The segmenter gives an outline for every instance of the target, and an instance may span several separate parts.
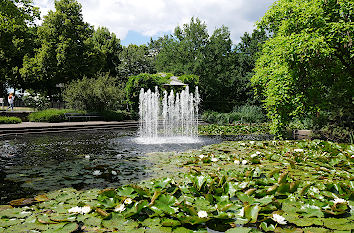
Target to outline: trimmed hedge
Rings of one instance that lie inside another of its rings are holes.
[[[40,111],[31,113],[28,117],[28,120],[32,122],[61,122],[65,121],[65,113],[75,112],[79,112],[77,111],[65,109],[60,110],[58,109],[48,109],[46,110]]]
[[[10,117],[0,116],[0,124],[17,124],[22,122],[22,120],[20,118],[16,117]]]
[[[105,121],[118,121],[129,120],[134,119],[134,117],[132,113],[125,111],[120,110],[116,111],[105,111],[101,113]]]

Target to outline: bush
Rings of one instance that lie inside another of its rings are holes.
[[[22,122],[22,120],[20,118],[16,117],[10,117],[0,116],[0,124],[17,124]]]
[[[129,120],[133,119],[132,114],[126,111],[118,110],[116,111],[105,111],[101,113],[105,121],[118,121]]]
[[[203,113],[202,118],[205,121],[209,123],[217,124],[222,125],[232,124],[243,123],[260,123],[265,122],[266,118],[262,111],[261,107],[249,105],[243,105],[245,106],[236,107],[233,112],[229,113],[220,113],[211,111],[207,111]]]
[[[124,98],[124,91],[123,84],[118,82],[116,78],[111,77],[107,74],[99,74],[94,78],[89,78],[85,77],[81,80],[76,80],[70,83],[64,91],[63,93],[63,97],[66,102],[68,107],[77,110],[81,110],[91,112],[95,112],[112,111],[117,110],[123,107],[125,101]]]
[[[36,95],[32,94],[28,96],[23,96],[22,99],[26,107],[30,107],[35,109],[39,111],[46,109],[48,109],[50,105],[49,98],[38,94]]]
[[[76,111],[65,109],[60,110],[58,109],[48,109],[43,111],[35,112],[29,114],[28,119],[29,121],[34,122],[61,122],[65,121],[65,113],[74,112],[78,112]]]

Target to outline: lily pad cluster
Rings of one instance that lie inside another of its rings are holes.
[[[353,174],[354,146],[321,141],[271,141],[259,142],[250,141],[246,142],[227,142],[180,154],[168,155],[163,163],[170,163],[181,169],[172,176],[119,187],[115,189],[80,191],[68,189],[53,192],[34,198],[33,203],[21,201],[11,202],[12,206],[0,206],[0,232],[22,232],[17,229],[28,229],[41,232],[185,232],[322,232],[351,232],[354,228],[354,180]],[[16,207],[16,205],[28,205],[24,207]]]

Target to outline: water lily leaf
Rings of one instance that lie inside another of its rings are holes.
[[[117,195],[127,197],[129,197],[133,199],[137,196],[136,192],[135,194],[133,194],[135,190],[133,190],[135,189],[129,186],[124,186],[122,187],[117,189],[116,191]]]
[[[50,220],[57,222],[72,222],[76,220],[76,217],[69,214],[60,215],[58,214],[54,214],[49,217]]]
[[[250,221],[247,219],[241,218],[237,218],[235,222],[233,223],[236,225],[243,225],[248,223]]]
[[[37,216],[38,223],[39,222],[43,224],[58,224],[58,222],[52,221],[49,217],[48,215],[41,215]],[[63,225],[65,225],[64,223]]]
[[[79,227],[80,226],[76,223],[68,223],[66,224],[62,227],[58,229],[57,229],[54,231],[52,232],[65,233],[70,233],[76,231]]]
[[[142,223],[143,226],[146,226],[151,228],[151,227],[155,226],[159,226],[160,224],[160,219],[158,218],[149,218],[145,219]]]
[[[327,218],[323,219],[324,226],[331,229],[338,230],[353,230],[354,228],[354,224],[353,222],[349,222],[349,220],[344,218]]]
[[[180,226],[181,224],[181,222],[177,220],[164,218],[161,222],[162,226],[169,227],[173,227]]]
[[[164,189],[165,188],[171,183],[172,179],[170,178],[164,178],[159,180],[158,180],[153,183],[153,187],[156,188],[160,188]]]
[[[247,233],[251,232],[252,228],[238,227],[234,228],[232,228],[226,231],[225,233]]]
[[[227,182],[226,187],[225,185],[225,190],[229,195],[231,197],[235,196],[235,193],[240,190],[240,189],[237,183],[231,182]]]
[[[19,224],[24,220],[16,219],[1,219],[0,217],[0,227],[7,227]]]
[[[49,201],[47,200],[49,200],[47,196],[45,195],[37,195],[34,199],[39,202]]]
[[[215,207],[210,205],[212,204],[203,197],[197,197],[194,202],[195,205],[193,206],[196,206],[197,210],[211,211],[215,210]]]
[[[260,225],[261,228],[265,231],[274,231],[275,230],[275,226],[272,224],[268,225],[266,222],[262,222]]]
[[[210,219],[206,218],[200,218],[197,216],[184,216],[179,218],[180,222],[184,224],[189,224],[194,225],[204,223],[208,221]]]
[[[251,205],[254,203],[255,203],[255,198],[251,197],[244,193],[239,192],[238,194],[237,192],[237,196],[243,203],[247,203]]]
[[[1,215],[1,211],[9,209],[10,209],[14,208],[10,205],[0,205],[0,217]]]
[[[303,206],[302,206],[300,210],[302,213],[301,215],[305,217],[309,217],[308,218],[312,217],[316,217],[320,218],[324,217],[324,215],[321,209],[322,208],[316,207],[318,206],[305,205]]]
[[[9,204],[12,206],[22,206],[31,205],[35,203],[36,201],[35,199],[31,198],[23,198],[19,199],[11,201],[10,202]]]
[[[83,222],[85,226],[93,227],[98,226],[100,226],[102,221],[102,219],[94,216],[89,216],[91,217],[86,218]]]
[[[193,233],[193,231],[183,227],[178,227],[172,231],[175,233]]]
[[[137,227],[138,225],[139,224],[133,221],[129,220],[128,220],[116,213],[112,213],[111,217],[108,219],[106,219],[102,220],[102,226],[110,230],[120,229],[119,230],[126,228],[132,229]]]
[[[172,228],[168,227],[154,226],[156,227],[153,227],[149,229],[146,229],[142,232],[149,233],[156,233],[154,232],[158,233],[156,232],[161,233],[168,233],[172,232]]]
[[[269,204],[273,201],[274,197],[275,196],[266,196],[260,199],[257,199],[254,201],[260,204],[260,206],[265,206]]]
[[[251,206],[252,205],[247,205],[246,207],[245,205],[244,211],[245,217],[248,219],[250,223],[254,223],[257,221],[259,210],[260,212],[261,207],[259,205],[255,205]]]
[[[304,229],[304,233],[324,233],[331,232],[327,229],[323,228],[312,227],[308,227]]]
[[[156,200],[154,205],[151,208],[153,211],[159,214],[161,214],[161,212],[163,212],[171,215],[176,213],[178,208],[176,207],[172,207],[176,204],[177,200],[174,196],[171,196],[163,194],[164,195],[160,195],[158,199]]]

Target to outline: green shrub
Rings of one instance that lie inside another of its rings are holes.
[[[35,112],[29,114],[28,119],[29,121],[34,122],[61,122],[65,121],[65,113],[73,112],[77,112],[77,111],[65,109],[60,110],[58,109],[48,109],[43,111]]]
[[[131,120],[133,118],[131,113],[126,111],[118,110],[116,111],[105,111],[101,113],[105,121],[116,121]]]
[[[117,79],[109,76],[109,74],[99,74],[93,78],[89,78],[85,77],[81,80],[76,80],[70,83],[66,88],[63,93],[63,97],[66,102],[68,107],[76,110],[80,110],[92,112],[114,111],[119,109],[123,106],[125,102],[124,95],[124,89],[122,83],[118,83]]]
[[[24,96],[22,99],[26,107],[30,107],[35,109],[39,111],[43,110],[48,109],[50,105],[50,101],[48,97],[45,97],[39,94],[32,94],[28,96]]]
[[[16,117],[10,117],[0,116],[0,124],[17,124],[22,122],[22,120],[20,118]]]
[[[262,109],[260,106],[250,105],[242,105],[244,106],[235,107],[233,111],[235,113],[238,115],[239,119],[242,123],[260,123],[265,121],[266,119],[265,115],[263,114]]]

